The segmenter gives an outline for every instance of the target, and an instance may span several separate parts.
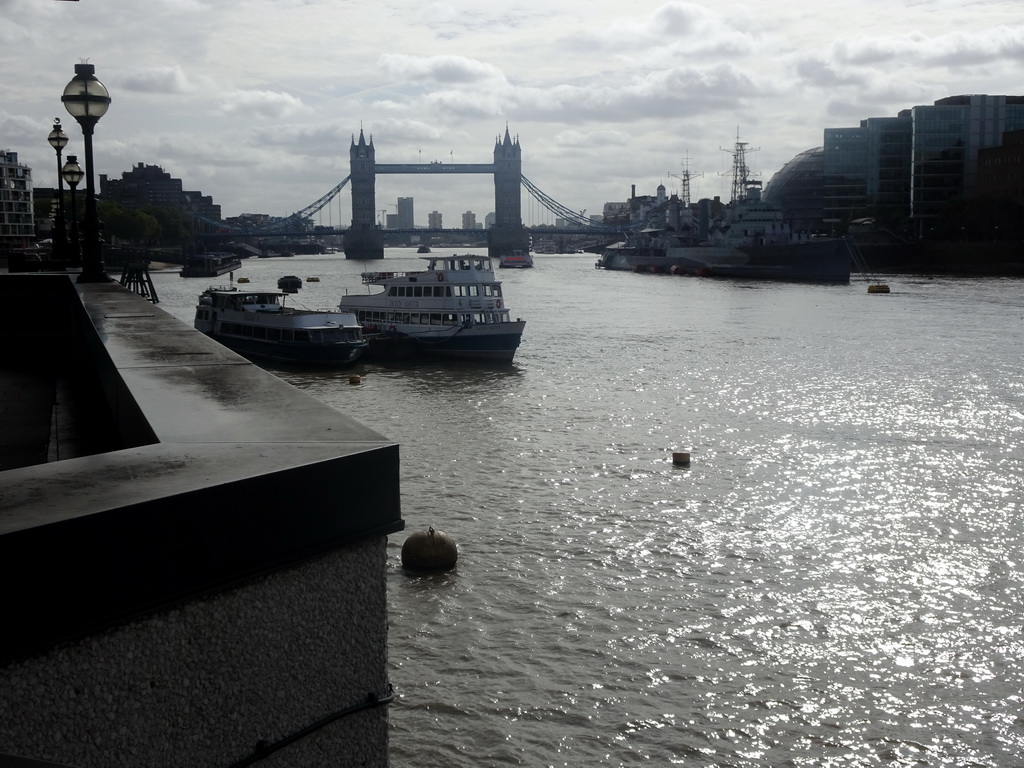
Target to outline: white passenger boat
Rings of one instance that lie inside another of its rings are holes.
[[[284,306],[285,293],[271,290],[240,290],[233,285],[207,288],[199,297],[194,323],[196,329],[245,356],[303,365],[342,366],[355,362],[368,347],[353,313],[336,310],[313,310]]]
[[[406,272],[363,272],[362,281],[369,293],[344,295],[340,301],[340,309],[355,313],[369,344],[368,356],[401,356],[419,353],[471,359],[511,361],[520,343],[525,324],[523,319],[512,319],[504,298],[500,282],[496,280],[490,257],[474,255],[425,256],[426,270]]]

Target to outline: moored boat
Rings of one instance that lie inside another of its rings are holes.
[[[531,254],[518,250],[516,250],[511,253],[499,257],[499,268],[532,268],[534,264]]]
[[[294,293],[301,289],[302,285],[302,279],[297,276],[289,275],[280,278],[277,282],[278,289],[288,293]]]
[[[712,215],[708,205],[699,206],[699,221],[694,218],[687,200],[671,199],[666,205],[666,226],[645,229],[606,249],[595,265],[604,269],[767,280],[829,282],[849,282],[853,257],[850,246],[844,238],[817,237],[793,231],[782,210],[762,199],[760,181],[749,179],[745,159],[745,143],[737,141],[734,150],[734,199],[719,215]]]
[[[511,361],[520,343],[525,324],[523,319],[513,320],[505,303],[500,281],[496,281],[490,257],[477,255],[423,256],[427,269],[407,272],[363,272],[361,280],[371,293],[344,295],[339,302],[340,310],[354,312],[369,343],[367,355],[380,357],[424,354],[469,359]]]
[[[217,277],[242,267],[241,262],[233,253],[206,253],[187,256],[184,264],[179,273],[181,277]]]
[[[285,293],[271,290],[240,290],[233,286],[209,287],[199,298],[194,323],[196,329],[245,356],[303,365],[340,366],[351,364],[361,357],[368,345],[353,313],[337,310],[310,310],[284,305]]]

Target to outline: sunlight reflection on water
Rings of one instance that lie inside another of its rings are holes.
[[[392,537],[389,588],[392,679],[400,699],[391,709],[393,766],[684,764],[709,766],[1012,765],[1024,751],[1021,693],[1024,688],[1024,525],[1021,518],[1024,391],[1020,361],[1023,307],[1018,282],[891,279],[892,296],[867,296],[863,286],[762,285],[594,271],[591,256],[538,259],[538,268],[501,276],[510,307],[529,322],[515,364],[499,369],[438,363],[359,367],[363,384],[349,387],[344,375],[280,372],[280,376],[401,443],[403,512],[410,532],[433,525],[454,535],[461,549],[458,570],[441,576],[409,576],[397,566],[402,536]],[[288,272],[318,270],[324,295],[358,283],[359,264],[316,259],[288,263]],[[692,451],[690,468],[672,466],[673,450]],[[277,275],[261,262],[244,270]]]

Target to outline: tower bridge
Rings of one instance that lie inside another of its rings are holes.
[[[522,224],[521,188],[525,188],[540,203],[567,222],[567,226],[556,229],[546,227],[535,230],[544,234],[591,235],[607,238],[616,236],[621,230],[597,224],[545,194],[522,174],[522,152],[518,138],[512,139],[507,126],[504,135],[496,140],[491,163],[377,163],[372,137],[368,141],[361,129],[357,140],[354,136],[350,147],[350,174],[329,192],[313,203],[283,220],[269,226],[250,229],[233,229],[213,220],[199,219],[209,228],[200,237],[213,239],[243,236],[310,236],[306,220],[330,203],[346,185],[350,186],[352,202],[352,222],[347,228],[317,227],[315,234],[343,234],[343,247],[346,258],[363,260],[383,258],[385,234],[396,234],[398,230],[384,229],[377,223],[376,176],[384,174],[426,174],[441,175],[488,174],[493,176],[495,188],[494,226],[480,233],[487,236],[489,256],[499,257],[517,250],[525,252],[529,247],[531,230]],[[443,230],[415,229],[408,232],[418,234],[468,232],[472,230]]]
[[[504,137],[496,140],[491,163],[483,164],[445,163],[441,162],[406,164],[377,164],[372,137],[367,141],[361,128],[357,142],[354,136],[350,148],[350,176],[352,203],[352,222],[344,237],[345,258],[362,259],[384,258],[384,231],[376,222],[375,182],[377,174],[493,174],[495,190],[495,224],[487,231],[488,251],[491,256],[500,256],[516,250],[526,252],[529,247],[529,232],[523,227],[521,213],[522,155],[518,138],[513,140],[506,126]]]

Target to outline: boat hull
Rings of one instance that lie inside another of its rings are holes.
[[[214,333],[207,333],[206,335],[245,357],[304,366],[343,367],[353,364],[360,359],[368,348],[368,344],[352,345],[320,345],[300,343],[276,342],[254,339],[241,338]]]
[[[327,310],[310,310],[285,307],[280,300],[284,293],[259,289],[239,291],[234,286],[210,287],[200,296],[193,325],[199,331],[223,345],[247,357],[305,366],[344,366],[352,364],[362,356],[368,345],[353,314]]]
[[[381,333],[368,333],[364,335],[369,344],[366,354],[366,359],[395,359],[421,355],[454,359],[511,362],[520,344],[526,321],[514,322],[445,330],[439,333],[423,333],[421,326],[400,327]]]
[[[850,251],[842,239],[822,239],[782,245],[706,246],[699,245],[671,247],[664,249],[622,247],[608,249],[602,256],[597,265],[603,269],[745,279],[815,282],[849,282],[852,261]]]

